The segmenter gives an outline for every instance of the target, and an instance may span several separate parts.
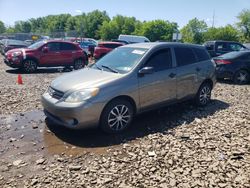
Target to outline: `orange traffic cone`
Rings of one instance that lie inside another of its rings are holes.
[[[20,84],[18,85],[23,84],[22,78],[21,74],[18,74],[17,83]]]

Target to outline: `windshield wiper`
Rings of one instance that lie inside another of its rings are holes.
[[[102,65],[102,67],[107,69],[114,73],[120,73],[118,71],[108,66]]]
[[[97,64],[93,64],[95,65],[97,69],[102,70],[102,67],[101,69],[98,65],[97,67]]]

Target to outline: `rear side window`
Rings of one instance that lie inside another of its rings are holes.
[[[67,43],[61,43],[61,50],[71,51],[76,50],[76,48],[73,44]]]
[[[102,44],[104,47],[113,49],[118,47],[122,45],[120,44]]]
[[[154,69],[156,72],[171,68],[172,66],[172,60],[171,51],[168,47],[167,49],[160,50],[154,53],[149,59],[146,64],[146,66],[150,67],[154,67]]]
[[[223,43],[219,42],[221,43],[217,43],[217,50],[220,51],[228,51],[227,47],[227,43]]]
[[[183,66],[191,64],[196,63],[196,61],[197,61],[194,53],[192,49],[191,48],[183,47],[177,47],[175,48],[174,48],[177,64],[177,66]]]
[[[195,48],[193,48],[194,51],[198,60],[199,61],[203,61],[211,59],[210,58],[210,57],[206,51],[205,49]]]
[[[53,43],[48,43],[47,45],[49,49],[49,51],[59,51],[60,49],[60,43],[56,42],[51,42]]]
[[[214,43],[205,43],[204,46],[205,46],[207,50],[212,51],[210,50],[214,50]]]

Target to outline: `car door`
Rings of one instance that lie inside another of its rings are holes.
[[[197,81],[197,74],[200,70],[200,68],[197,63],[196,57],[191,47],[175,47],[174,49],[177,67],[176,66],[177,80],[177,99],[181,99],[194,95],[195,89],[195,84]]]
[[[74,60],[74,57],[77,52],[76,47],[72,44],[64,42],[63,41],[60,45],[60,55],[61,53],[60,59],[60,63],[61,65],[65,65],[72,64]]]
[[[58,66],[56,65],[60,64],[61,55],[60,50],[60,43],[58,42],[50,42],[48,43],[42,48],[47,47],[48,49],[47,51],[43,51],[42,49],[41,55],[40,64],[48,66]]]
[[[165,49],[158,50],[151,55],[143,66],[142,68],[145,67],[153,67],[154,71],[150,74],[139,74],[138,80],[139,84],[139,91],[140,105],[141,109],[149,107],[153,105],[165,102],[176,99],[176,71],[174,67],[173,66],[172,53],[170,48],[163,48]]]

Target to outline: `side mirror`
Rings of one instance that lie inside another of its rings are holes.
[[[48,47],[43,47],[42,50],[43,53],[48,53],[49,51]]]
[[[154,73],[154,67],[143,67],[143,68],[139,70],[139,74],[142,75],[146,74],[150,74]]]

